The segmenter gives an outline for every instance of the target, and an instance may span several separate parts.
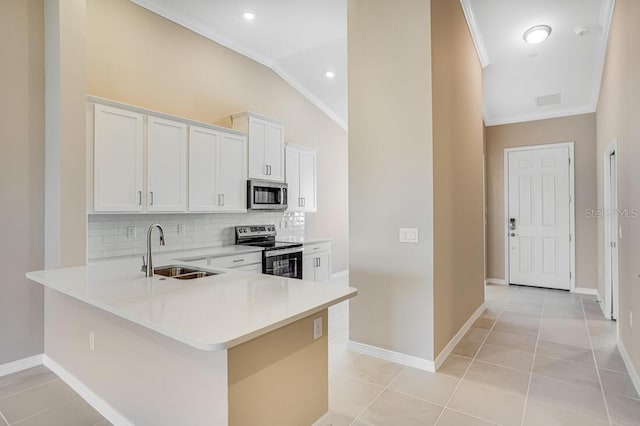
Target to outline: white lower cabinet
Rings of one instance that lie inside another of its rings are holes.
[[[304,245],[303,266],[303,279],[311,281],[329,281],[331,278],[331,242],[322,242],[324,243],[306,244]]]
[[[209,267],[213,267],[232,268],[245,271],[262,272],[262,251],[258,252],[252,252],[248,253],[214,257],[209,258],[207,263]]]

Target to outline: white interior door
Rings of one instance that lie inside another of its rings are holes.
[[[611,296],[611,311],[612,319],[618,319],[618,227],[618,201],[617,178],[617,162],[616,153],[614,152],[609,155],[609,204],[607,207],[607,226],[609,227],[610,245],[610,264]]]
[[[569,147],[549,148],[512,151],[508,153],[508,220],[509,266],[509,283],[569,290],[571,281],[570,273],[571,269],[570,242],[571,225],[570,220],[570,180]]]

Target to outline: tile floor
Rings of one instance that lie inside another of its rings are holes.
[[[486,294],[488,307],[437,373],[430,373],[347,351],[348,305],[344,304],[331,308],[329,329],[330,411],[317,425],[391,426],[402,425],[480,426],[485,425],[581,425],[640,425],[640,398],[634,389],[616,345],[616,324],[604,319],[600,307],[591,296],[581,296],[560,291],[511,286],[489,285]]]
[[[506,425],[578,425],[582,426],[611,425],[617,426],[640,425],[640,398],[635,391],[616,346],[616,323],[605,320],[594,298],[558,291],[508,286],[487,286],[488,307],[437,373],[430,373],[354,353],[347,349],[348,331],[348,302],[331,308],[329,325],[330,411],[317,425],[389,426],[422,425],[459,426]],[[38,367],[0,378],[0,425],[74,426],[109,425],[103,418],[58,378],[44,367]]]
[[[106,420],[53,373],[43,366],[39,366],[21,372],[0,378],[0,426],[12,425],[27,426],[89,426],[98,425],[102,426],[111,425]]]

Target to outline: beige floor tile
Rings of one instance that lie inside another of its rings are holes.
[[[536,345],[536,339],[535,337],[519,334],[504,332],[493,330],[489,335],[485,343],[506,347],[512,349],[533,353]]]
[[[480,348],[482,344],[480,343],[473,342],[463,339],[453,349],[452,353],[457,355],[469,358],[473,358],[476,354]]]
[[[381,386],[387,386],[393,379],[397,377],[404,368],[401,365],[365,355],[361,355],[343,369],[344,373],[353,377],[359,379]]]
[[[442,374],[447,375],[458,378],[462,377],[468,368],[471,362],[471,359],[451,354],[440,367],[437,371],[438,374]]]
[[[595,336],[591,336],[591,343],[594,350],[604,348],[609,348],[617,345],[617,337],[616,333],[611,335]]]
[[[77,398],[69,402],[16,423],[16,425],[25,426],[39,426],[43,425],[52,426],[85,426],[94,425],[102,421],[103,417],[81,398]]]
[[[543,317],[539,338],[546,341],[578,347],[587,349],[591,349],[591,343],[587,332],[585,320],[561,318],[551,318]]]
[[[610,395],[622,396],[635,399],[640,399],[639,395],[637,393],[629,375],[623,373],[606,370],[601,370],[599,371],[602,384],[605,394],[605,398]]]
[[[510,301],[505,307],[505,312],[510,312],[531,315],[535,316],[539,316],[542,314],[543,308],[541,304],[539,305],[532,304],[529,302],[524,301],[520,302],[521,301],[512,302]]]
[[[598,369],[605,369],[615,371],[622,372],[626,374],[627,372],[626,366],[616,346],[609,346],[593,350],[594,353]]]
[[[341,373],[334,373],[330,375],[329,390],[329,409],[334,412],[346,416],[357,417],[382,391],[385,388],[350,377]]]
[[[330,410],[327,414],[312,425],[315,426],[349,426],[355,420],[354,417],[335,412]]]
[[[536,337],[537,337],[540,323],[540,318],[535,316],[509,312],[505,312],[498,320],[495,325],[494,330],[530,335]]]
[[[439,426],[490,426],[496,423],[491,423],[450,409],[446,409],[442,415],[437,424]]]
[[[43,366],[39,366],[6,376],[0,378],[0,399],[5,397],[25,390],[52,381],[57,380],[57,376]]]
[[[537,355],[534,362],[533,372],[538,374],[555,378],[570,382],[579,385],[590,386],[600,390],[600,384],[597,372],[594,366],[588,366],[569,362],[545,357]]]
[[[478,328],[487,329],[491,329],[493,326],[495,322],[495,318],[489,317],[491,316],[486,316],[482,315],[474,322],[473,327]]]
[[[528,399],[524,417],[524,426],[565,426],[569,425],[584,426],[608,426],[607,420],[597,418],[583,413],[569,411],[560,407]]]
[[[407,367],[400,374],[389,387],[389,389],[440,405],[444,405],[452,395],[460,379],[456,377],[438,373],[434,373]]]
[[[557,406],[563,409],[593,416],[603,419],[607,418],[604,402],[601,390],[588,386],[578,385],[562,380],[540,375],[533,374],[529,391],[529,397],[528,402],[532,401]]]
[[[473,382],[488,387],[503,391],[514,393],[524,397],[528,387],[530,374],[520,371],[489,364],[476,360],[475,359],[462,381],[465,382]]]
[[[5,398],[0,401],[0,410],[9,422],[13,423],[38,413],[55,407],[78,397],[73,390],[60,380],[56,380]]]
[[[540,340],[539,339],[536,354],[550,358],[553,358],[589,366],[594,366],[594,360],[592,351],[588,349]]]
[[[482,361],[528,372],[530,372],[532,368],[534,356],[533,353],[514,350],[505,347],[493,345],[485,343],[477,354],[476,359]]]
[[[8,424],[4,419],[1,414],[0,412],[0,426],[8,426]]]
[[[360,417],[365,421],[378,426],[393,426],[404,425],[409,426],[414,425],[419,426],[435,425],[436,422],[443,408],[439,406],[426,402],[388,390],[385,390],[374,402]]]
[[[351,426],[376,426],[371,424],[363,421],[363,420],[358,419],[352,423],[351,422]]]
[[[621,396],[607,396],[607,401],[612,421],[621,425],[628,426],[636,426],[640,425],[640,400],[628,398]]]
[[[481,385],[470,381],[463,380],[450,401],[448,407],[475,416],[506,426],[520,425],[521,421],[524,403],[524,397],[516,394]]]

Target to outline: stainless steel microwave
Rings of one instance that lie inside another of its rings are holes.
[[[281,182],[276,182],[257,180],[249,180],[247,184],[247,208],[251,210],[273,210],[283,211],[287,209],[287,196],[288,188],[287,183]]]

